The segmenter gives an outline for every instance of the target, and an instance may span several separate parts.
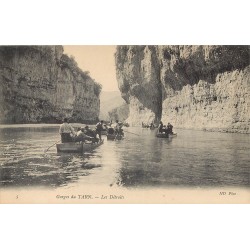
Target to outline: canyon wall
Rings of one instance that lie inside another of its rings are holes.
[[[127,121],[132,125],[141,125],[142,122],[146,123],[163,121],[163,123],[171,122],[176,128],[185,128],[202,129],[218,131],[250,133],[250,96],[249,92],[250,80],[249,46],[187,46],[117,46],[116,57],[116,69],[118,84],[123,97],[129,105],[130,112]]]
[[[74,60],[63,53],[63,46],[0,46],[0,123],[29,123],[52,122],[60,122],[64,117],[68,117],[73,122],[94,122],[98,119],[100,107],[99,94],[100,96],[101,86],[89,77],[87,73],[82,71]]]

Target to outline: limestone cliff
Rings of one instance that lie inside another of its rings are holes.
[[[249,46],[118,46],[116,53],[116,67],[118,84],[123,97],[130,106],[130,113],[128,121],[132,125],[138,125],[142,122],[148,122],[161,120],[165,123],[170,121],[175,127],[184,128],[191,128],[233,132],[250,133],[250,98],[249,93],[250,79]]]
[[[100,106],[99,96],[101,88],[98,84],[79,68],[73,58],[69,58],[67,55],[63,54],[63,46],[0,46],[0,123],[25,123],[48,122],[60,122],[63,117],[70,117],[72,122],[96,121],[98,119]]]

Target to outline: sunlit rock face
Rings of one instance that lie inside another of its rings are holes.
[[[120,90],[124,99],[130,104],[130,114],[128,120],[132,125],[138,125],[142,123],[161,120],[165,123],[170,122],[176,127],[183,128],[205,129],[209,130],[248,133],[250,132],[249,93],[250,77],[249,56],[249,46],[117,46],[116,61],[117,78]],[[135,87],[137,91],[133,91]]]
[[[144,120],[157,120],[161,117],[162,97],[162,87],[160,81],[160,67],[157,55],[157,48],[154,46],[118,46],[116,53],[116,68],[118,84],[123,97],[130,105],[130,115],[127,121],[132,125],[139,125]]]
[[[70,117],[72,122],[97,121],[100,108],[99,96],[100,92],[100,86],[78,67],[75,61],[63,53],[63,46],[0,46],[0,100],[1,104],[0,111],[0,123],[25,123],[48,122],[59,122],[65,117]]]

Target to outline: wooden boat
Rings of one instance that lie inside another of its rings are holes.
[[[158,133],[157,132],[156,137],[161,138],[170,138],[178,136],[177,135],[177,133],[172,134],[162,133]]]
[[[161,138],[169,138],[169,134],[163,133],[158,133],[157,132],[156,137]]]
[[[177,133],[172,133],[174,134],[169,134],[169,138],[176,137],[177,135]]]
[[[104,140],[100,141],[102,142],[96,143],[78,143],[72,142],[62,143],[56,144],[57,150],[57,152],[70,153],[82,153],[93,150],[98,147],[104,143]]]
[[[101,133],[101,135],[107,135],[107,130],[102,130]]]
[[[107,140],[122,140],[123,138],[123,136],[122,135],[108,134],[107,135]]]
[[[116,132],[114,128],[110,127],[107,129],[107,140],[120,140],[124,138],[124,135],[118,134],[116,134]]]

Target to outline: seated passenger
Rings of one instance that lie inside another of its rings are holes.
[[[85,134],[84,131],[85,133],[83,126],[80,130],[78,129],[76,136],[74,140],[76,142],[85,142],[85,140],[92,141],[93,141],[94,138]]]
[[[99,142],[99,140],[96,135],[96,132],[90,129],[89,126],[85,126],[85,135],[92,137],[93,137],[92,142]]]
[[[158,132],[161,133],[168,133],[168,132],[165,125],[164,126],[161,120],[158,128]]]
[[[173,134],[173,125],[172,125],[169,123],[168,122],[167,129],[167,130],[169,134]]]
[[[115,132],[114,128],[110,127],[107,129],[108,134],[109,134],[113,135]]]
[[[159,124],[158,131],[159,133],[163,133],[163,124],[161,120]]]
[[[119,135],[123,135],[122,136],[124,135],[123,130],[122,128],[123,124],[117,120],[116,119],[115,129],[115,133]]]

